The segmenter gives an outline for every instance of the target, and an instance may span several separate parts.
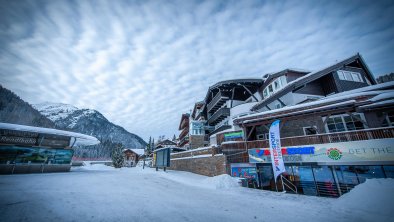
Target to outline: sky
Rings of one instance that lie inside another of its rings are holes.
[[[61,0],[47,1],[6,1],[0,0],[0,83],[31,104],[46,102],[66,103],[81,108],[97,109],[109,120],[146,140],[151,136],[156,138],[161,134],[169,138],[179,134],[178,127],[182,113],[191,111],[195,102],[203,100],[209,87],[219,81],[237,78],[260,78],[266,73],[289,68],[318,69],[360,52],[375,77],[394,71],[394,1],[221,1],[217,0],[203,1],[148,1],[88,1],[84,0],[76,1]]]

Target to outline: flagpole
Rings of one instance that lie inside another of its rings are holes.
[[[271,125],[269,131],[269,142],[271,158],[272,167],[274,176],[276,190],[278,193],[278,188],[276,180],[279,175],[280,177],[282,173],[286,171],[283,160],[282,151],[281,153],[280,132],[279,124],[280,126],[280,120],[275,120]],[[284,191],[285,191],[282,177],[281,176],[283,192]]]

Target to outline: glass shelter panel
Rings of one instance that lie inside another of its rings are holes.
[[[385,174],[387,178],[394,178],[394,166],[383,166]]]
[[[314,178],[311,166],[293,166],[294,182],[299,192],[308,195],[317,195],[317,192]]]
[[[273,173],[272,166],[262,166],[260,167],[259,168],[259,176],[260,180],[261,188],[265,190],[276,190],[275,186],[274,177]]]
[[[356,166],[356,170],[360,183],[362,183],[366,181],[366,179],[375,178],[383,178],[385,177],[384,174],[382,167],[383,166]]]
[[[338,189],[331,169],[327,166],[314,166],[313,168],[314,178],[315,176],[316,185],[318,193],[319,196],[336,197],[340,196],[339,195]]]
[[[342,193],[343,194],[350,191],[355,186],[359,184],[359,181],[354,166],[337,166],[335,167],[334,167],[338,182],[340,189]]]

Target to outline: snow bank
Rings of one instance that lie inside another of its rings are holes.
[[[207,187],[217,189],[223,189],[236,188],[240,187],[239,182],[238,184],[239,179],[237,178],[232,177],[226,174],[222,174],[222,175],[211,177],[209,177],[203,180],[202,183],[204,185]]]
[[[385,221],[385,219],[394,217],[394,179],[388,178],[386,179],[367,179],[365,183],[358,185],[348,193],[345,194],[338,199],[337,200],[337,205],[341,208],[351,210],[355,210],[360,213],[365,214],[364,217],[365,218],[372,221]]]
[[[73,167],[72,166],[71,171],[79,171],[94,170],[103,171],[111,170],[115,170],[115,168],[111,166],[108,166],[103,163],[93,163],[96,161],[83,161],[83,166],[77,167]],[[99,160],[98,162],[100,162]]]
[[[167,170],[167,172],[162,171],[156,172],[160,177],[180,183],[187,185],[192,186],[210,189],[228,189],[239,188],[240,186],[238,182],[238,178],[234,178],[226,174],[224,174],[212,177],[205,176],[184,171],[179,171]]]

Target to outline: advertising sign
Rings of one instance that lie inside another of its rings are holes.
[[[244,164],[231,164],[231,176],[236,177],[251,179],[256,179],[257,181],[257,177],[258,177],[255,164],[247,164],[242,163]]]
[[[237,139],[243,138],[243,133],[242,131],[238,131],[238,132],[225,133],[224,136],[225,141],[229,141]]]
[[[285,168],[282,156],[280,140],[279,126],[280,120],[275,120],[272,124],[269,131],[269,139],[270,151],[272,167],[274,172],[274,177],[275,181],[280,174],[286,171]]]
[[[170,157],[171,149],[169,148],[160,148],[162,149],[155,150],[154,153],[154,159],[155,167],[170,167]]]
[[[359,141],[345,142],[336,143],[318,144],[304,146],[281,148],[284,162],[308,162],[327,163],[335,165],[338,165],[342,163],[360,163],[368,161],[381,162],[383,161],[388,162],[394,162],[394,139],[379,139]],[[262,148],[260,149],[252,149],[248,150],[250,163],[271,163],[271,158],[269,148]]]

